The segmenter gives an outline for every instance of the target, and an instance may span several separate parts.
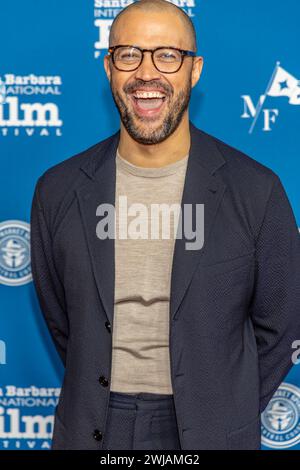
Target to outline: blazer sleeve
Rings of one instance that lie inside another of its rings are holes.
[[[30,219],[31,231],[30,246],[31,244],[31,264],[33,281],[41,310],[56,348],[65,367],[66,364],[66,354],[68,335],[68,322],[64,298],[64,290],[56,271],[53,258],[51,237],[46,223],[45,216],[41,203],[40,196],[40,192],[41,176],[36,185],[32,202]]]
[[[250,309],[257,345],[260,379],[260,412],[264,410],[276,390],[290,369],[293,365],[292,358],[293,351],[292,346],[293,341],[300,338],[300,236],[294,215],[286,193],[279,177],[274,173],[275,178],[256,242],[256,282]]]

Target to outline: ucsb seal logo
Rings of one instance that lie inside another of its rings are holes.
[[[7,220],[7,221],[0,223],[0,283],[7,285],[14,286],[25,284],[32,281],[30,259],[30,225],[22,221],[14,220]]]
[[[262,414],[261,425],[262,423],[262,444],[271,448],[282,449],[294,446],[300,442],[300,389],[292,384],[282,383],[273,396],[264,412]]]

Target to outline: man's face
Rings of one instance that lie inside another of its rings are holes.
[[[194,66],[192,57],[186,57],[179,71],[175,73],[163,73],[158,71],[152,62],[150,53],[146,52],[141,65],[137,70],[129,72],[117,70],[112,63],[110,58],[106,55],[104,64],[107,75],[110,81],[110,85],[114,101],[118,109],[122,123],[131,137],[138,142],[144,144],[155,144],[161,142],[174,132],[180,123],[189,105],[191,89],[197,82],[200,76],[202,67],[202,57],[194,58]],[[162,46],[176,47],[182,49],[191,50],[191,43],[183,23],[177,15],[172,13],[161,13],[133,11],[127,13],[120,19],[116,32],[116,39],[112,45],[136,45],[142,48],[150,49]],[[165,98],[155,101],[156,110],[148,108],[154,106],[154,99],[135,100],[136,90],[157,90],[165,94]]]

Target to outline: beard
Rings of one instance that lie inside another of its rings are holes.
[[[110,83],[112,95],[120,116],[121,120],[129,135],[136,141],[145,145],[151,145],[160,143],[169,137],[177,128],[182,120],[184,114],[188,107],[191,93],[191,76],[184,89],[180,91],[174,99],[172,94],[168,92],[166,99],[171,99],[169,107],[161,125],[155,128],[155,121],[148,120],[147,118],[137,117],[129,107],[114,86],[113,78]],[[137,121],[138,119],[142,124],[140,127]],[[139,82],[140,85],[146,85],[146,83]],[[143,122],[149,125],[143,125],[143,124]]]

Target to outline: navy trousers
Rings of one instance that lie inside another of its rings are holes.
[[[111,391],[110,396],[107,425],[102,448],[105,450],[181,450],[180,445],[173,395],[149,393],[143,392],[132,394]]]

